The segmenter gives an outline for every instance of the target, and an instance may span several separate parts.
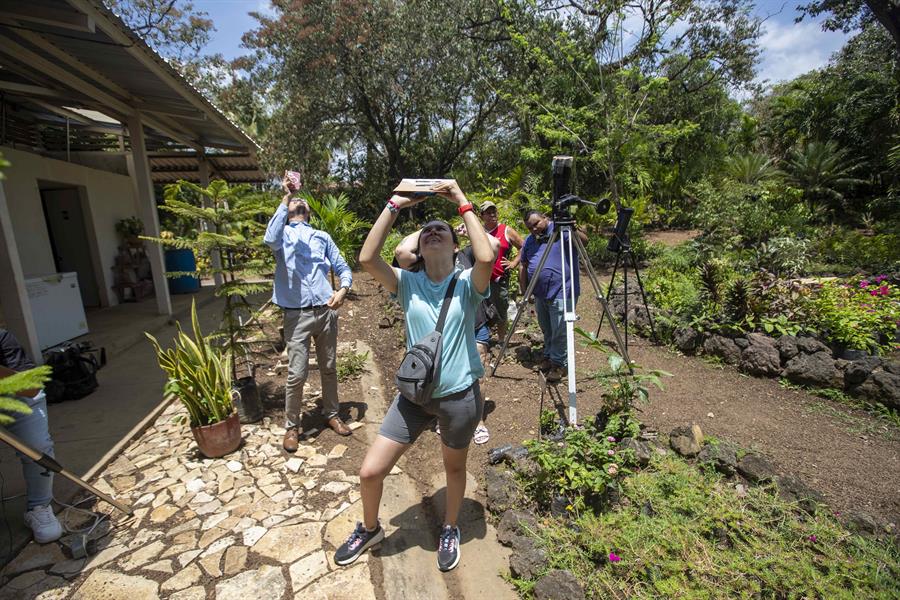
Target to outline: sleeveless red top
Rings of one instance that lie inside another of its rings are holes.
[[[492,270],[492,281],[499,281],[506,273],[500,262],[508,255],[511,244],[507,238],[506,231],[507,225],[500,223],[494,229],[488,232],[488,234],[498,239],[500,244],[498,255]]]

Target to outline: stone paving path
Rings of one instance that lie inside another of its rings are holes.
[[[0,591],[0,599],[22,598],[95,600],[106,598],[200,600],[214,596],[219,599],[295,597],[330,599],[346,597],[373,598],[366,555],[352,568],[335,569],[323,540],[338,546],[353,525],[338,517],[359,500],[358,477],[333,466],[348,448],[339,444],[323,455],[314,443],[302,443],[296,455],[286,458],[279,447],[284,430],[265,419],[257,425],[242,425],[243,448],[221,459],[207,459],[198,455],[188,427],[178,421],[184,410],[174,402],[143,435],[128,447],[94,482],[98,488],[133,506],[135,514],[130,519],[101,502],[98,509],[113,516],[108,535],[100,541],[100,552],[86,559],[67,560],[57,544],[38,545],[32,542],[4,571],[5,584]]]
[[[315,437],[303,440],[296,454],[287,456],[280,447],[284,429],[265,418],[259,424],[242,425],[243,446],[222,459],[207,459],[198,454],[180,403],[174,402],[92,481],[98,488],[132,506],[135,516],[127,517],[101,501],[93,508],[112,517],[97,528],[98,546],[87,559],[66,559],[59,544],[29,544],[2,572],[0,600],[137,600],[167,598],[174,600],[260,600],[281,599],[342,600],[479,597],[490,588],[495,599],[516,597],[498,573],[505,569],[507,552],[498,542],[478,503],[467,497],[460,519],[464,531],[461,568],[443,575],[434,566],[435,539],[416,482],[398,465],[387,479],[382,518],[389,533],[382,552],[364,554],[353,566],[335,568],[331,555],[361,518],[357,459],[344,458],[349,447],[341,442],[328,448]],[[371,361],[361,380],[341,387],[342,398],[360,400],[368,405],[364,422],[350,425],[357,431],[345,443],[368,446],[382,420],[386,403],[377,369]],[[443,504],[443,474],[433,474],[434,504]],[[76,517],[67,523],[72,529],[92,523]],[[470,476],[468,497],[478,485]],[[372,580],[386,582],[376,588]]]

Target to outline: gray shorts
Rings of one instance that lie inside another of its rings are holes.
[[[428,404],[421,406],[415,404],[398,394],[389,408],[380,429],[379,434],[394,441],[405,444],[412,444],[436,417],[440,426],[440,433],[443,443],[452,449],[463,449],[469,446],[475,430],[482,415],[483,401],[477,380],[471,387],[445,397],[432,399]]]

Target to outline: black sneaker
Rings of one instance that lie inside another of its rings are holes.
[[[448,571],[453,569],[458,565],[460,558],[460,531],[458,527],[454,527],[446,524],[442,529],[439,542],[438,555],[438,566],[441,571]]]
[[[379,524],[374,531],[368,531],[362,523],[358,522],[354,531],[335,553],[334,560],[336,564],[341,566],[351,564],[356,560],[369,548],[381,542],[384,538],[384,529]]]

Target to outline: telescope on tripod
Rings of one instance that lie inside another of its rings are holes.
[[[576,280],[579,260],[581,261],[589,277],[594,294],[602,308],[600,323],[601,327],[604,317],[608,318],[612,333],[619,351],[629,368],[631,364],[626,345],[600,287],[599,281],[582,243],[575,230],[576,222],[570,208],[581,204],[593,206],[602,213],[610,209],[610,202],[607,198],[597,202],[590,202],[571,193],[570,182],[574,159],[570,156],[555,156],[552,162],[553,187],[552,192],[552,214],[553,231],[523,296],[518,302],[516,316],[504,340],[498,357],[492,366],[491,377],[495,373],[506,352],[510,340],[551,254],[559,240],[564,320],[566,331],[568,406],[568,419],[571,424],[577,423],[577,409],[575,363],[574,324],[578,317],[576,311]]]

